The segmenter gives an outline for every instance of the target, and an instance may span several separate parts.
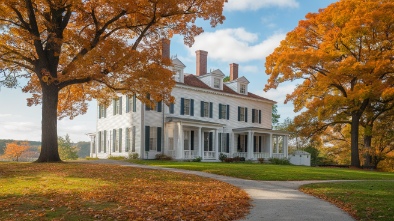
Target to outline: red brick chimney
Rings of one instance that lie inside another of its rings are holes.
[[[168,39],[162,39],[161,42],[161,48],[162,46],[161,50],[162,58],[165,59],[170,59],[170,42],[172,42]]]
[[[196,53],[196,75],[199,76],[205,75],[207,72],[207,58],[208,52],[206,51],[201,50],[197,50]]]
[[[238,67],[239,65],[235,63],[231,63],[233,64],[230,64],[230,81],[236,80],[238,77]]]

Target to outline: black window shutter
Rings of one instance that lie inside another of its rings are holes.
[[[161,101],[160,102],[159,101],[157,105],[159,106],[157,108],[158,112],[162,112],[162,101]]]
[[[151,110],[150,106],[148,105],[150,104],[145,104],[145,109],[147,110]],[[147,94],[147,99],[150,100],[150,94]]]
[[[99,131],[98,134],[98,143],[97,141],[98,147],[98,152],[101,152],[101,147],[102,149],[101,142],[102,137],[101,139],[102,134],[103,133]]]
[[[130,99],[128,95],[126,97],[126,113],[129,113],[130,109],[130,104],[129,106],[130,100]]]
[[[106,137],[107,133],[107,131],[104,131],[104,143],[103,141],[104,145],[104,148],[103,146],[104,150],[104,153],[106,153],[106,148],[107,144],[106,146],[107,141]]]
[[[112,148],[112,152],[115,152],[115,148],[116,142],[115,143],[116,139],[116,129],[113,129],[112,139],[113,137],[112,142],[113,140],[112,145],[113,143]]]
[[[102,107],[104,108],[104,118],[106,118],[106,112],[107,108],[104,104]]]
[[[201,109],[200,107],[201,113],[201,117],[204,117],[204,101],[201,101]]]
[[[237,149],[240,150],[241,148],[240,139],[241,141],[240,136],[241,135],[238,135],[237,140]]]
[[[222,114],[221,116],[222,110],[222,104],[219,104],[219,119],[222,119]]]
[[[122,97],[119,97],[119,113],[121,116],[122,112]]]
[[[219,143],[218,152],[222,152],[222,139],[223,133],[219,133],[218,135],[219,135],[218,139]]]
[[[149,151],[150,133],[150,128],[149,126],[145,126],[145,151]]]
[[[209,135],[209,151],[212,151],[213,149],[213,132],[210,132]]]
[[[191,140],[191,150],[194,150],[194,131],[191,131],[191,138],[190,136]]]
[[[229,120],[230,114],[230,107],[231,106],[227,105],[227,120]]]
[[[194,116],[194,99],[191,99],[190,102],[190,116]]]
[[[259,110],[259,122],[261,125],[261,110]]]
[[[245,147],[246,151],[244,152],[248,152],[248,135],[245,135]]]
[[[99,115],[99,120],[102,116],[101,115],[102,106],[100,105],[98,105]]]
[[[181,98],[181,102],[180,113],[182,115],[184,115],[184,98]]]
[[[173,114],[174,114],[174,105],[172,102],[170,105],[170,113]]]
[[[248,108],[245,108],[245,122],[248,122]]]
[[[254,152],[257,152],[257,145],[256,140],[257,142],[256,136],[253,136],[253,142]]]
[[[242,107],[238,106],[238,121],[240,121],[240,116],[241,108]]]
[[[161,152],[161,127],[157,127],[157,151],[160,152]]]
[[[136,95],[133,95],[133,112],[136,112]]]
[[[256,119],[255,118],[255,109],[252,109],[252,123],[255,123]]]
[[[119,152],[122,152],[122,128],[120,128],[119,131],[119,142],[118,140],[119,144]]]
[[[210,106],[209,111],[210,111],[209,115],[211,115],[208,117],[213,118],[213,102],[210,102]]]
[[[262,152],[262,138],[263,137],[259,136],[259,152]]]
[[[227,146],[225,147],[226,149],[226,153],[229,153],[229,140],[230,142],[229,137],[229,133],[226,133],[226,142]]]

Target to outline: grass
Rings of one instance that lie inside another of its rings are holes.
[[[232,220],[240,218],[247,214],[250,206],[247,194],[238,188],[222,182],[214,180],[191,175],[110,165],[67,163],[44,164],[32,163],[0,163],[0,220],[116,220],[213,220],[212,216],[216,220]]]
[[[381,221],[394,220],[394,181],[358,181],[356,182],[324,183],[303,185],[300,189],[305,192],[321,198],[330,202],[336,205],[349,213],[358,220],[369,220]]]
[[[387,173],[364,170],[352,169],[330,168],[310,167],[302,166],[280,165],[240,163],[210,163],[167,161],[147,160],[128,160],[129,162],[148,165],[164,167],[199,171],[222,175],[246,179],[270,181],[269,180],[283,181],[298,180],[394,180],[394,173]]]

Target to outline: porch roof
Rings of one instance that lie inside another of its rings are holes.
[[[239,128],[233,129],[233,132],[238,133],[242,133],[251,131],[254,132],[261,133],[265,133],[277,135],[290,135],[290,133],[285,131],[275,130],[265,128],[253,127],[245,127],[243,128]]]
[[[223,127],[226,125],[224,124],[223,124],[207,121],[191,119],[187,118],[171,117],[166,117],[166,122],[180,122],[185,123],[189,125],[195,126],[210,127],[214,127],[216,128]]]

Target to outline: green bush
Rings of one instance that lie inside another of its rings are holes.
[[[164,154],[156,154],[155,157],[156,160],[172,160],[172,157],[168,156]]]
[[[139,154],[137,153],[129,153],[129,154],[128,158],[131,159],[138,159],[139,158]]]
[[[202,158],[202,156],[201,158],[200,156],[195,158],[191,161],[194,162],[201,162]]]
[[[281,165],[291,165],[290,161],[288,160],[290,159],[285,158],[281,159],[277,158],[271,158],[268,160],[272,163],[270,164]]]
[[[221,162],[225,162],[225,160],[227,157],[227,155],[222,153],[220,153],[219,158],[219,159]]]
[[[264,158],[259,158],[257,159],[259,163],[263,164],[264,162]]]

